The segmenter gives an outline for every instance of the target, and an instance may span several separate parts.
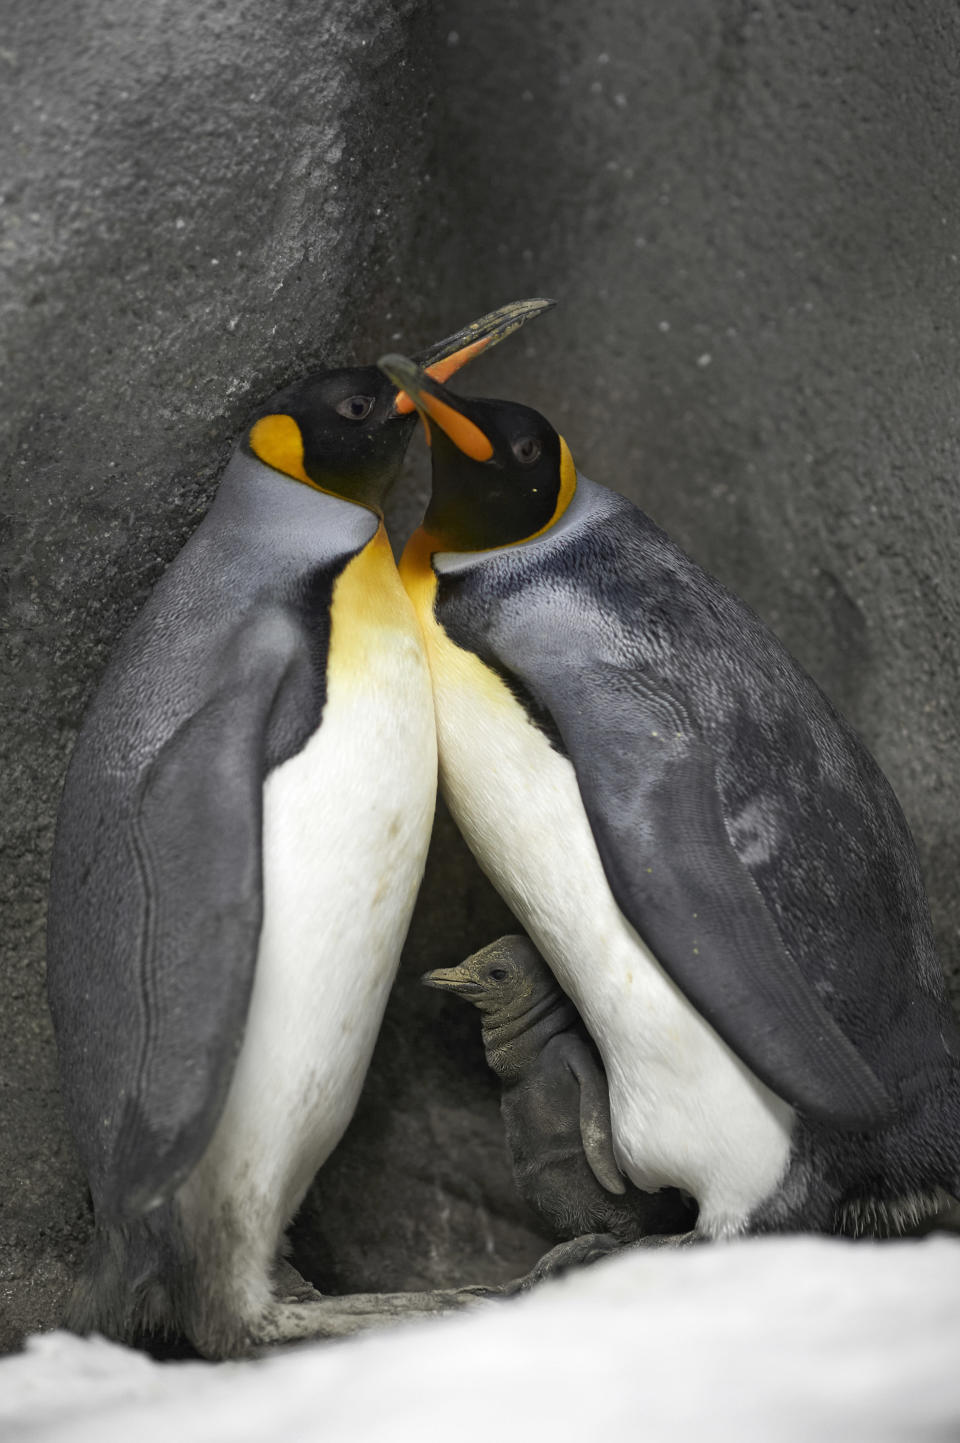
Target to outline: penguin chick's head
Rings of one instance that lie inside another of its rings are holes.
[[[308,375],[276,394],[247,433],[246,444],[261,461],[296,480],[378,511],[402,463],[417,415],[413,402],[375,366],[319,371]],[[434,345],[420,358],[428,376],[442,381],[482,351],[490,348],[554,303],[534,298],[502,307]]]
[[[405,357],[392,354],[381,359],[380,367],[417,405],[431,449],[433,480],[431,499],[422,526],[439,549],[457,551],[484,550],[507,546],[530,539],[548,529],[566,510],[577,486],[574,462],[564,441],[544,417],[531,408],[508,401],[459,398]]]
[[[475,1005],[482,1014],[520,1015],[559,989],[551,972],[532,943],[524,936],[510,935],[501,938],[469,957],[457,967],[427,972],[422,979],[426,986],[460,995]]]

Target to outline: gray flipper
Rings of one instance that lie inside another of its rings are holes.
[[[735,850],[725,827],[712,750],[693,730],[680,704],[666,690],[614,663],[591,659],[578,665],[575,688],[565,668],[557,670],[545,651],[524,668],[556,725],[570,757],[608,882],[619,907],[687,998],[761,1081],[804,1113],[838,1127],[854,1129],[879,1127],[893,1116],[893,1104],[882,1084],[831,1016],[786,949],[775,922],[751,874]]]
[[[618,1168],[613,1151],[609,1098],[605,1078],[599,1065],[584,1042],[573,1034],[566,1034],[563,1039],[565,1061],[578,1081],[580,1089],[580,1131],[585,1155],[592,1172],[601,1186],[611,1194],[620,1195],[626,1193],[626,1183]]]
[[[243,1035],[262,921],[261,830],[266,728],[284,677],[299,653],[295,624],[278,612],[262,614],[235,635],[207,701],[164,743],[145,769],[130,818],[128,838],[141,891],[138,935],[125,938],[139,983],[136,1048],[139,1061],[130,1090],[118,1109],[100,1207],[114,1215],[147,1210],[170,1195],[201,1157],[222,1110]]]

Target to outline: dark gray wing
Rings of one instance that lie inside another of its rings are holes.
[[[542,676],[540,692],[556,723],[576,771],[580,791],[610,887],[621,910],[694,1006],[761,1080],[803,1112],[839,1127],[872,1127],[889,1120],[893,1106],[882,1084],[824,1007],[788,952],[754,879],[732,845],[725,826],[711,749],[693,732],[681,709],[660,691],[657,695],[601,662],[578,674],[575,688]]]
[[[96,750],[97,718],[89,747],[80,746],[65,791],[52,877],[48,982],[59,1047],[66,1100],[100,1211],[114,1216],[147,1210],[171,1194],[201,1157],[222,1110],[244,1029],[261,926],[261,823],[266,729],[285,674],[298,655],[298,627],[278,610],[261,615],[232,635],[196,709],[161,743],[127,791],[112,799],[108,771],[84,759]]]
[[[616,1162],[613,1150],[608,1090],[602,1068],[584,1041],[574,1033],[564,1033],[562,1039],[564,1060],[576,1078],[580,1089],[580,1109],[579,1116],[581,1139],[588,1164],[600,1185],[611,1194],[620,1195],[626,1193],[626,1184]]]

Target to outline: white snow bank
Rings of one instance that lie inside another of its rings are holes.
[[[241,1364],[158,1363],[99,1339],[81,1340],[61,1332],[32,1338],[26,1352],[0,1363],[0,1438],[5,1443],[250,1443],[281,1438],[286,1443],[532,1443],[592,1443],[596,1439],[646,1443],[723,1440],[764,1443],[914,1443],[960,1437],[960,1240],[944,1237],[879,1245],[794,1237],[619,1256],[508,1303],[485,1303],[475,1312],[371,1334],[344,1343],[311,1345]]]

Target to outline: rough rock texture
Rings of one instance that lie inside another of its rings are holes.
[[[83,1184],[60,1117],[42,983],[44,891],[55,804],[75,730],[111,646],[200,515],[250,402],[311,363],[422,343],[511,296],[553,292],[563,306],[483,364],[467,384],[539,404],[564,430],[584,471],[631,494],[704,563],[753,603],[859,727],[894,783],[918,840],[945,962],[957,969],[960,902],[957,874],[957,375],[960,211],[955,178],[960,20],[948,7],[897,0],[883,7],[734,0],[590,0],[335,1],[321,6],[272,0],[95,0],[81,11],[10,0],[4,12],[0,309],[5,396],[0,413],[2,545],[5,574],[2,999],[0,1031],[0,1346],[54,1320],[88,1224]],[[539,1242],[509,1184],[490,1079],[468,1011],[418,988],[415,976],[489,941],[509,920],[442,817],[400,981],[356,1122],[317,1186],[296,1236],[300,1257],[330,1290],[502,1277],[534,1256]],[[397,537],[413,524],[427,484],[421,459],[391,509]]]

